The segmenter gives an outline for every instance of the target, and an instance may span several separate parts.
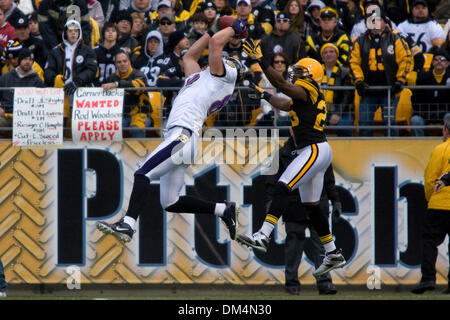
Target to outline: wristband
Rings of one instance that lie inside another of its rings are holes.
[[[261,94],[261,99],[263,99],[269,102],[270,102],[270,100],[273,95],[265,91]]]

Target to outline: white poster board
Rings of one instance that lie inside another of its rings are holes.
[[[74,95],[72,114],[72,137],[74,142],[79,143],[101,142],[122,141],[122,126],[123,104],[124,89],[114,89],[105,91],[101,88],[79,88]]]
[[[44,88],[20,87],[14,90],[13,132],[13,146],[55,146],[63,144],[63,116],[64,94],[63,89],[59,88]]]

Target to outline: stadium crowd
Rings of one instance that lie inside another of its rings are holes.
[[[70,124],[70,106],[77,87],[102,86],[106,89],[115,88],[144,88],[126,91],[125,103],[124,127],[146,128],[150,127],[161,128],[161,121],[170,110],[172,100],[184,82],[183,53],[208,30],[217,31],[219,17],[227,15],[247,19],[249,38],[260,40],[264,58],[282,74],[288,77],[288,66],[305,57],[311,57],[322,63],[324,75],[322,80],[323,90],[328,106],[327,124],[338,136],[373,135],[372,124],[416,125],[408,130],[391,129],[390,135],[426,135],[425,125],[441,124],[449,112],[450,100],[450,0],[181,0],[0,0],[0,46],[1,52],[0,87],[9,88],[28,86],[64,87],[66,127]],[[271,107],[249,85],[250,81],[265,88],[272,94],[279,94],[265,77],[259,66],[242,51],[243,39],[235,37],[224,47],[224,54],[238,57],[247,67],[246,77],[238,86],[227,105],[218,113],[209,117],[205,124],[209,126],[289,126],[289,116]],[[13,98],[12,89],[1,89],[0,127],[10,127],[12,123]],[[127,136],[138,137],[152,136],[160,131],[131,130]],[[200,61],[201,67],[206,65],[208,52],[206,48]],[[333,90],[333,86],[352,86],[351,90]],[[411,86],[433,85],[434,89],[419,87],[413,90]],[[116,54],[123,51],[127,53],[117,61]],[[356,131],[354,125],[363,126]]]

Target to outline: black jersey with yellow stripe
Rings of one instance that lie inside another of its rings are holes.
[[[327,109],[325,100],[317,83],[311,77],[303,77],[295,81],[295,85],[301,86],[306,92],[308,96],[307,101],[305,101],[294,99],[290,109],[289,114],[293,131],[298,148],[302,148],[309,145],[322,142],[327,140],[324,131],[326,121]]]

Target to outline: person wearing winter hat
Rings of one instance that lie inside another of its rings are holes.
[[[30,49],[26,48],[17,49],[13,54],[17,56],[18,63],[17,67],[12,69],[7,73],[0,77],[0,88],[25,87],[45,87],[44,83],[33,69],[34,56]],[[1,103],[0,110],[0,126],[5,127],[12,126],[13,103],[14,99],[14,90],[0,90],[0,99]],[[4,132],[0,131],[0,136],[5,137],[11,134],[11,132]]]

